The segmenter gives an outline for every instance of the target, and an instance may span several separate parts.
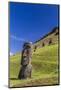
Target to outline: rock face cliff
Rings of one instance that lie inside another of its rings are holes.
[[[34,41],[33,47],[34,49],[43,47],[47,45],[55,44],[58,43],[59,35],[59,28],[57,27],[55,27],[52,31],[47,34],[40,39],[35,42]]]

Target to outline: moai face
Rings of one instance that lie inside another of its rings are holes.
[[[29,43],[24,43],[23,47],[22,56],[22,65],[28,65],[31,59],[32,53],[31,48],[31,44]]]

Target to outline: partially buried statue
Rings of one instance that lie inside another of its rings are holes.
[[[25,44],[24,42],[23,48],[21,60],[21,66],[20,71],[18,77],[20,79],[22,79],[31,78],[32,68],[31,62],[32,56],[32,43],[30,42],[26,42]]]

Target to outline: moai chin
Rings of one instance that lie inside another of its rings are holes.
[[[32,43],[28,42],[24,43],[22,52],[21,63],[21,68],[19,73],[18,78],[21,79],[31,78],[32,67],[31,63],[32,55]]]

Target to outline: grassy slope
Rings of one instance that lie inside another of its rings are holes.
[[[45,85],[58,84],[58,45],[56,44],[57,45],[46,46],[42,48],[37,49],[36,52],[33,52],[32,61],[33,70],[32,73],[32,78],[31,79],[23,80],[18,80],[17,77],[18,79],[18,75],[20,68],[20,59],[21,61],[20,57],[22,57],[18,54],[17,54],[14,56],[10,57],[10,87],[14,87],[12,86],[16,87],[29,86],[41,85]]]

